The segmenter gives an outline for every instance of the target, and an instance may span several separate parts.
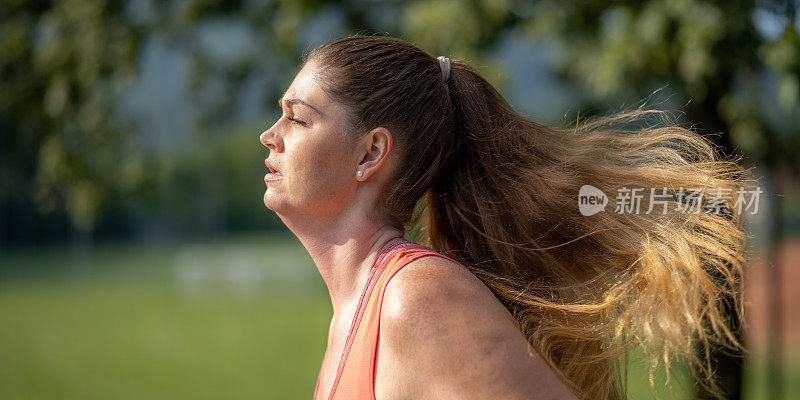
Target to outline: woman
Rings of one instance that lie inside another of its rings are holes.
[[[738,302],[744,238],[737,213],[685,212],[689,202],[681,195],[660,201],[665,211],[644,213],[649,199],[643,199],[641,213],[605,211],[587,217],[578,212],[578,191],[586,183],[607,194],[624,188],[666,188],[672,195],[685,189],[735,188],[741,185],[737,164],[717,160],[709,144],[692,131],[676,126],[624,128],[660,114],[640,110],[563,129],[540,125],[519,114],[466,62],[434,57],[402,39],[380,36],[357,36],[333,40],[314,49],[279,102],[284,115],[259,138],[269,150],[264,201],[299,238],[312,257],[329,290],[334,312],[314,398],[319,399],[624,399],[624,353],[639,345],[647,345],[653,366],[674,356],[685,358],[712,389],[710,366],[693,352],[697,345],[706,353],[714,346],[740,348],[719,300],[727,296]],[[425,246],[404,240],[406,233],[416,233]]]

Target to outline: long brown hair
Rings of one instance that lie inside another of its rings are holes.
[[[741,169],[732,161],[721,161],[710,143],[693,131],[668,121],[663,113],[642,108],[561,128],[542,125],[514,111],[501,95],[465,61],[452,59],[450,77],[445,82],[437,58],[406,41],[388,36],[355,36],[333,40],[314,49],[305,61],[318,63],[325,92],[349,108],[354,138],[379,125],[391,130],[402,162],[383,192],[384,215],[398,228],[419,230],[421,242],[465,265],[486,284],[513,315],[531,344],[581,399],[625,399],[626,353],[639,346],[650,350],[651,372],[662,362],[668,370],[671,358],[686,360],[702,386],[719,395],[707,355],[716,347],[744,351],[729,325],[722,299],[730,299],[738,311],[745,239],[738,213],[679,212],[674,209],[688,204],[673,195],[667,212],[630,213],[608,211],[584,217],[578,209],[578,190],[587,183],[606,193],[616,194],[620,188],[665,188],[674,195],[683,188],[735,190],[743,185]],[[646,195],[641,206],[648,207]]]

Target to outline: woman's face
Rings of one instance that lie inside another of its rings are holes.
[[[356,170],[359,158],[357,146],[347,135],[346,109],[333,101],[324,93],[317,79],[317,67],[313,61],[309,61],[298,74],[279,102],[284,114],[270,128],[261,134],[260,140],[270,151],[266,161],[268,174],[264,176],[267,189],[264,195],[264,204],[270,209],[281,215],[295,214],[324,216],[333,214],[351,201],[356,189]],[[279,173],[270,173],[272,168]]]

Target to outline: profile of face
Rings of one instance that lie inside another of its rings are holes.
[[[279,102],[283,112],[278,121],[260,135],[260,142],[270,150],[266,162],[268,170],[264,178],[267,187],[264,197],[264,204],[280,216],[298,215],[309,216],[324,216],[336,212],[352,202],[356,192],[358,181],[364,179],[364,172],[358,175],[359,168],[363,169],[364,151],[359,141],[348,135],[348,109],[330,98],[320,85],[317,63],[309,60],[297,75]]]

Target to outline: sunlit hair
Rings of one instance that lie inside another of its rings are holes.
[[[578,189],[589,183],[614,198],[620,188],[667,188],[673,195],[683,189],[737,189],[744,185],[740,168],[733,161],[721,161],[708,141],[691,130],[670,122],[664,113],[642,108],[561,128],[542,125],[514,111],[501,95],[466,62],[452,58],[450,79],[443,83],[438,59],[404,40],[383,36],[356,36],[333,40],[314,49],[305,61],[318,63],[324,91],[349,108],[354,138],[380,125],[391,131],[402,162],[383,192],[384,216],[396,227],[420,233],[417,239],[468,267],[512,313],[529,342],[581,399],[625,399],[626,353],[639,346],[650,350],[651,377],[656,368],[676,358],[688,363],[701,385],[718,395],[709,358],[712,349],[745,351],[728,323],[725,300],[739,311],[745,239],[738,213],[677,212],[679,197],[669,200],[669,211],[662,215],[661,205],[647,214],[649,196],[644,196],[641,213],[615,213],[613,206],[593,216],[583,216],[578,209]]]

